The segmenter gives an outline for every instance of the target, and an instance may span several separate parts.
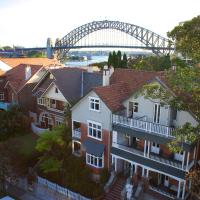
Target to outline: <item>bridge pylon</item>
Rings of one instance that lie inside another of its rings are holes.
[[[52,39],[51,38],[47,38],[47,58],[52,59],[53,57],[53,51],[52,47],[53,47]]]

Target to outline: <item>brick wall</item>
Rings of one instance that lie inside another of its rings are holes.
[[[104,130],[103,128],[102,133],[102,141],[96,140],[90,137],[88,137],[88,129],[87,124],[81,123],[80,130],[81,128],[81,143],[82,143],[87,139],[91,140],[95,142],[100,143],[105,145],[104,154],[104,168],[108,168],[107,169],[110,167],[111,159],[109,153],[110,155],[110,148],[111,146],[110,141],[111,143],[110,136],[110,132],[108,130]],[[92,169],[94,173],[98,173],[102,170],[91,166],[90,166]],[[82,155],[86,156],[85,155],[86,151],[85,153],[84,149],[82,149]]]

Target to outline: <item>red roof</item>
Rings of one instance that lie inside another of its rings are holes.
[[[19,65],[20,64],[38,65],[42,65],[46,66],[51,65],[55,65],[59,64],[59,61],[55,60],[56,59],[40,58],[0,58],[0,60],[8,65],[13,68]]]
[[[4,76],[6,77],[6,81],[9,82],[15,91],[16,92],[18,92],[24,85],[28,80],[25,79],[25,70],[27,66],[30,66],[31,68],[31,77],[29,79],[43,66],[41,65],[33,65],[21,64],[17,66],[10,70],[6,72]]]
[[[110,110],[114,112],[119,110],[123,108],[123,106],[122,102],[139,89],[145,84],[156,78],[154,77],[160,76],[164,73],[162,72],[146,71],[141,71],[129,69],[116,69],[112,75],[110,80],[110,84],[109,86],[105,86],[94,88],[94,90],[97,94],[108,107]]]

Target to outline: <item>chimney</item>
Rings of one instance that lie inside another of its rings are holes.
[[[114,68],[111,66],[112,67],[104,66],[103,73],[103,86],[107,86],[110,85],[110,78],[114,71]]]
[[[28,80],[32,75],[31,67],[30,66],[26,66],[25,71],[25,80]]]

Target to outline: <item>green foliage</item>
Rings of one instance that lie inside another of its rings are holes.
[[[41,58],[45,57],[43,53],[38,51],[31,51],[27,53],[27,57],[34,58]]]
[[[42,169],[44,173],[55,172],[59,171],[61,167],[62,164],[61,161],[53,157],[50,157],[48,158],[41,163],[40,168]]]
[[[169,32],[168,33],[168,37],[173,38],[171,39],[176,40],[176,48],[178,52],[181,52],[184,57],[191,57],[194,61],[195,62],[200,62],[200,27],[200,15],[196,17],[179,25]]]
[[[0,141],[19,134],[27,133],[30,129],[30,119],[25,115],[23,111],[19,106],[15,105],[16,106],[12,106],[8,111],[1,111],[0,114],[0,131],[1,129],[0,136]]]
[[[163,56],[159,57],[155,56],[144,57],[130,58],[128,62],[128,66],[131,68],[139,70],[156,71],[163,71],[170,68],[171,66],[171,62],[170,57],[168,54],[167,56]]]
[[[46,152],[52,151],[59,146],[62,147],[65,145],[65,141],[64,143],[62,136],[63,132],[63,127],[58,126],[51,131],[47,131],[42,134],[37,141],[36,150],[40,151],[38,152],[43,152],[48,151]]]
[[[117,54],[114,50],[111,54],[111,51],[109,54],[108,61],[108,65],[109,67],[112,66],[115,68],[126,68],[127,66],[127,57],[125,53],[123,55],[123,60],[122,57],[121,51],[118,51]]]
[[[200,122],[200,69],[195,67],[176,67],[176,71],[170,70],[165,73],[165,78],[169,87],[170,87],[171,91],[168,91],[159,85],[154,83],[143,86],[143,94],[145,94],[146,98],[156,99],[160,99],[161,103],[165,103],[169,105],[176,110],[184,110],[190,112],[194,115],[198,122]],[[171,150],[175,152],[180,151],[184,142],[193,143],[199,140],[200,134],[200,126],[192,127],[191,124],[186,123],[182,128],[176,129],[173,133],[176,139],[168,145]]]

